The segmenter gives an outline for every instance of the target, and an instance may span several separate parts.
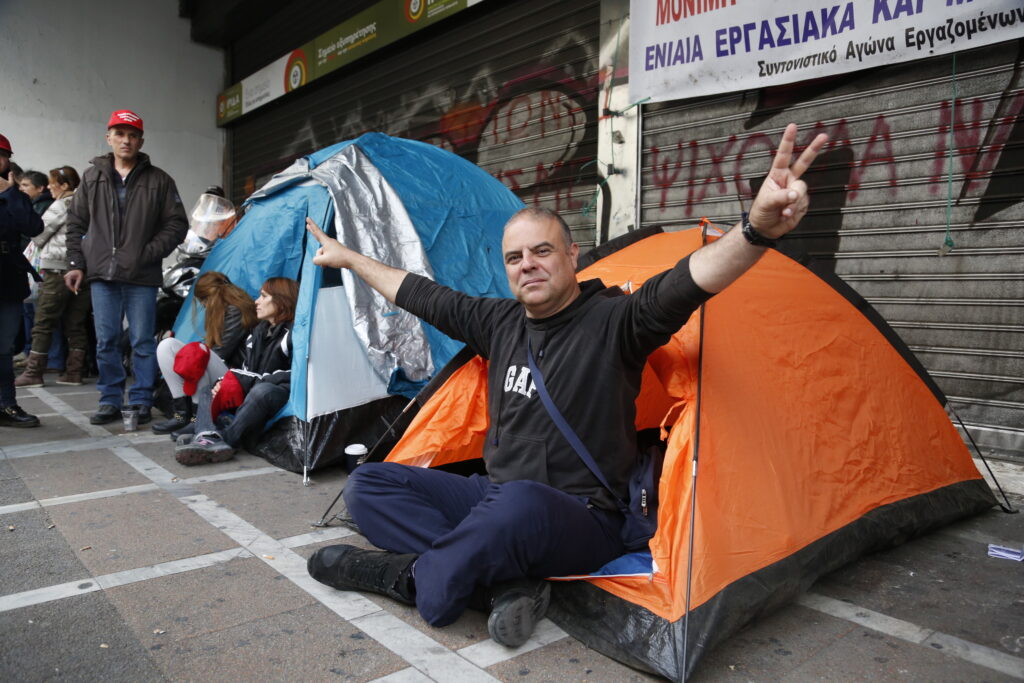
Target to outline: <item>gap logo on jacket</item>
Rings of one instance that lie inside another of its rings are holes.
[[[536,390],[536,386],[531,377],[529,366],[517,366],[513,364],[508,367],[505,373],[504,388],[504,393],[515,392],[527,398],[532,398]]]

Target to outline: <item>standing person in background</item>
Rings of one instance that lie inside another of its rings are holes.
[[[29,196],[34,211],[41,216],[49,207],[54,202],[54,198],[49,188],[49,181],[46,175],[40,172],[32,170],[28,170],[23,173],[19,182],[19,186],[22,192]]]
[[[12,358],[14,353],[18,331],[22,323],[22,302],[29,292],[28,275],[39,277],[22,253],[21,238],[38,235],[43,229],[42,219],[33,211],[29,198],[9,180],[12,145],[5,136],[0,135],[0,427],[35,427],[40,425],[37,417],[28,414],[17,405]]]
[[[20,188],[20,184],[24,174],[24,171],[18,164],[11,160],[9,163],[9,175],[8,179],[16,188]]]
[[[186,427],[194,418],[191,397],[187,394],[203,390],[224,376],[230,367],[242,367],[244,354],[244,342],[250,331],[257,323],[256,307],[252,298],[243,290],[230,282],[227,276],[217,271],[209,271],[199,276],[195,283],[193,293],[195,301],[205,309],[204,339],[209,351],[209,358],[202,376],[193,385],[190,392],[186,392],[186,379],[174,370],[177,355],[186,345],[180,339],[169,337],[161,341],[157,348],[157,357],[161,372],[173,399],[173,415],[168,421],[153,424],[152,431],[159,434],[171,433]],[[193,319],[197,307],[193,307]]]
[[[129,407],[138,410],[140,425],[149,422],[157,367],[155,351],[156,293],[162,281],[161,261],[185,238],[189,223],[172,177],[150,163],[148,155],[140,152],[143,142],[143,120],[130,110],[112,112],[105,138],[112,152],[93,159],[68,210],[67,244],[69,269],[63,280],[71,291],[79,294],[86,279],[91,283],[97,345],[99,408],[89,421],[93,424],[104,424],[117,420],[122,406],[126,376],[121,357],[120,340],[123,320],[126,316],[132,351],[133,382],[128,397]]]
[[[71,344],[65,371],[57,380],[58,384],[81,385],[88,338],[86,326],[90,307],[89,287],[85,284],[76,296],[64,286],[64,275],[68,269],[66,240],[68,208],[80,181],[78,173],[71,166],[63,166],[50,171],[49,185],[54,195],[54,201],[42,216],[44,230],[32,240],[37,250],[43,280],[36,306],[35,319],[32,335],[32,345],[25,371],[14,381],[17,387],[42,387],[47,357],[61,322]]]
[[[29,170],[21,172],[19,168],[19,177],[16,184],[30,199],[33,209],[41,217],[53,202],[53,197],[48,188],[48,180],[46,175],[37,171]],[[23,354],[19,354],[27,359],[31,346],[31,341],[35,312],[35,303],[27,300],[23,305],[24,334],[20,338]],[[39,267],[32,258],[33,267]]]

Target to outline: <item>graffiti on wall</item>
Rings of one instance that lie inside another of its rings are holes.
[[[596,153],[596,56],[588,50],[586,37],[571,31],[559,35],[537,52],[550,56],[539,62],[510,70],[484,63],[462,84],[455,86],[446,78],[398,94],[383,104],[368,104],[358,95],[336,112],[316,112],[297,125],[295,135],[279,157],[267,160],[248,174],[244,191],[248,194],[297,157],[370,131],[421,140],[449,150],[486,169],[529,205],[543,205],[562,212],[578,211],[585,204],[594,186],[593,160]]]
[[[932,139],[930,155],[933,159],[928,191],[932,195],[944,194],[950,154],[949,132],[954,108],[953,145],[954,173],[965,177],[957,199],[980,198],[977,221],[1002,207],[1024,200],[1024,187],[1017,183],[1006,189],[998,180],[1011,168],[1020,168],[1024,146],[1024,92],[1018,92],[1001,101],[998,116],[984,116],[982,98],[947,100],[939,103],[940,122]],[[745,159],[755,153],[773,153],[778,142],[762,131],[732,136],[723,142],[699,144],[697,140],[678,141],[673,147],[650,146],[646,150],[651,166],[651,181],[660,193],[659,210],[667,210],[669,190],[682,185],[686,187],[683,215],[692,217],[705,199],[723,196],[752,199],[754,190],[743,173]],[[886,114],[878,114],[865,142],[856,146],[860,157],[850,156],[846,169],[847,180],[844,184],[852,201],[861,191],[864,176],[870,169],[882,167],[891,196],[895,197],[898,189],[892,128]],[[822,131],[830,136],[825,151],[856,148],[851,140],[848,121],[841,118],[826,125],[820,122],[804,130],[799,144],[806,144]],[[825,167],[834,165],[821,158],[816,164]]]
[[[1024,185],[1019,180],[1020,169],[1024,166],[1024,47],[1022,43],[1014,69],[999,96],[950,97],[914,114],[910,127],[922,130],[921,117],[928,117],[931,130],[924,140],[907,135],[906,113],[883,113],[854,121],[844,117],[804,128],[799,143],[806,144],[822,131],[831,137],[825,150],[806,177],[810,186],[823,189],[816,201],[816,232],[839,231],[843,208],[869,190],[884,195],[879,201],[896,200],[902,191],[920,194],[922,181],[928,198],[941,199],[948,195],[950,174],[956,179],[957,191],[950,197],[953,205],[976,205],[972,220],[974,224],[1024,200]],[[751,156],[772,154],[778,140],[752,128],[796,105],[821,97],[824,92],[861,77],[848,75],[811,83],[763,90],[758,93],[758,104],[746,120],[747,132],[731,135],[720,142],[680,139],[672,145],[650,146],[644,150],[649,166],[648,215],[696,217],[706,199],[727,198],[749,203],[758,189],[757,180],[751,180]],[[911,183],[901,183],[896,163],[926,159]]]

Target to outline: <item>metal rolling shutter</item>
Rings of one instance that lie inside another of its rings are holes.
[[[833,141],[805,178],[812,189],[812,211],[781,249],[794,256],[822,260],[871,303],[907,343],[949,397],[952,405],[988,452],[1024,458],[1024,115],[1024,40],[957,54],[955,63],[957,100],[953,108],[953,57],[936,58],[792,86],[647,106],[643,119],[641,225],[693,226],[703,214],[725,227],[732,224],[751,199],[750,182],[762,178],[785,125],[792,120],[802,126],[801,144],[810,140],[812,131],[828,131]],[[947,255],[939,255],[947,233],[947,211],[949,234],[955,245]],[[951,109],[955,109],[955,126],[950,134]]]
[[[529,205],[548,207],[563,214],[583,248],[594,244],[594,220],[590,212],[596,177],[599,4],[596,0],[552,3],[538,0],[511,3],[488,2],[417,37],[317,81],[241,119],[229,128],[233,197],[240,199],[299,156],[370,130],[438,144],[481,166],[508,186]]]

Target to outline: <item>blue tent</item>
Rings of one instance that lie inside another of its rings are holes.
[[[350,272],[319,268],[311,262],[318,246],[304,228],[307,215],[343,243],[364,254],[473,295],[509,297],[500,249],[503,224],[524,204],[505,187],[481,169],[451,153],[427,144],[370,132],[299,159],[245,201],[245,215],[229,235],[217,243],[201,269],[221,272],[255,297],[266,278],[282,276],[300,280],[300,293],[294,325],[291,398],[268,435],[246,446],[280,466],[297,472],[337,461],[346,442],[372,443],[385,433],[388,421],[412,397],[462,346],[387,301]],[[202,310],[193,318],[191,293],[175,322],[175,335],[188,342],[202,337]]]

